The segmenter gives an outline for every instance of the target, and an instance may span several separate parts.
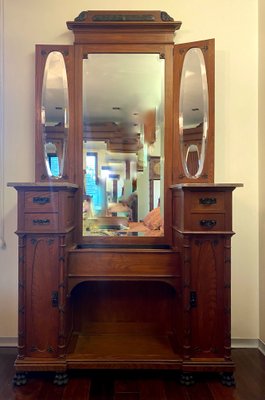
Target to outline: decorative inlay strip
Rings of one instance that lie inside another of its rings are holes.
[[[121,22],[126,21],[124,22],[144,21],[155,21],[155,17],[153,15],[149,14],[144,14],[140,15],[134,14],[107,14],[103,15],[96,15],[92,17],[92,21],[95,22]]]

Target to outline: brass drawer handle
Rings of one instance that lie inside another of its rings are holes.
[[[202,227],[213,228],[216,224],[216,220],[200,220],[200,224]]]
[[[38,225],[45,225],[50,224],[50,220],[48,219],[33,219],[33,224]]]
[[[36,204],[44,205],[50,202],[50,198],[48,197],[42,197],[36,196],[38,197],[33,197],[33,203],[38,203]]]
[[[217,199],[215,198],[200,198],[199,201],[200,204],[205,205],[212,205],[217,203]]]

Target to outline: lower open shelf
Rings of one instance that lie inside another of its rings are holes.
[[[231,360],[227,360],[223,357],[191,358],[187,359],[183,359],[179,353],[174,350],[174,344],[173,335],[163,332],[135,333],[132,329],[132,332],[114,332],[92,333],[88,334],[83,332],[77,333],[73,333],[65,356],[61,357],[32,357],[18,358],[15,363],[16,371],[48,371],[63,372],[73,369],[121,369],[125,370],[142,369],[150,370],[154,369],[163,370],[178,370],[184,373],[201,372],[223,372],[232,373],[234,370],[234,364]]]
[[[109,333],[85,335],[75,333],[72,337],[68,353],[66,358],[68,367],[73,368],[88,368],[145,368],[179,369],[181,364],[181,359],[179,355],[175,353],[172,347],[170,336],[162,335],[149,335],[145,334],[141,335],[132,333]]]

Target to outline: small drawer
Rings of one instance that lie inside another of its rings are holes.
[[[191,229],[197,231],[221,231],[225,229],[225,214],[192,214],[191,217]]]
[[[25,211],[38,212],[57,212],[58,210],[58,192],[53,192],[27,191],[29,192],[25,192]]]
[[[58,229],[58,214],[56,213],[45,213],[41,214],[33,213],[27,213],[29,214],[25,214],[25,230],[29,231],[40,232],[46,232],[53,231]]]
[[[223,211],[225,208],[225,197],[224,192],[198,192],[192,197],[191,206],[191,211],[194,212],[211,211],[209,212]]]

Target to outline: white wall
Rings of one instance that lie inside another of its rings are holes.
[[[118,0],[114,1],[102,0],[97,3],[91,0],[47,0],[42,2],[34,0],[25,0],[21,2],[14,0],[3,0],[4,4],[4,130],[4,187],[7,181],[30,181],[34,179],[34,43],[72,43],[72,33],[67,30],[65,21],[74,19],[82,10],[93,9],[161,9],[166,11],[177,20],[183,20],[183,25],[176,38],[177,43],[215,37],[216,43],[216,182],[243,182],[245,187],[236,190],[234,198],[234,229],[237,233],[233,240],[232,264],[233,268],[232,307],[232,336],[239,338],[258,338],[258,197],[258,59],[258,0],[201,0],[153,0],[151,6],[148,0]],[[16,195],[14,189],[4,188],[4,222],[6,249],[0,251],[0,337],[16,337],[17,331],[17,239],[14,233],[16,226]]]
[[[263,0],[259,0],[259,5],[259,172],[260,170],[259,179],[259,202],[260,208],[259,225],[260,241],[259,239],[260,247],[260,271],[259,276],[260,310],[260,338],[265,344],[265,248],[264,244],[265,238],[265,201],[264,203],[265,195],[265,183],[264,179],[265,161],[265,115],[264,111],[265,97],[265,21],[265,4]]]

